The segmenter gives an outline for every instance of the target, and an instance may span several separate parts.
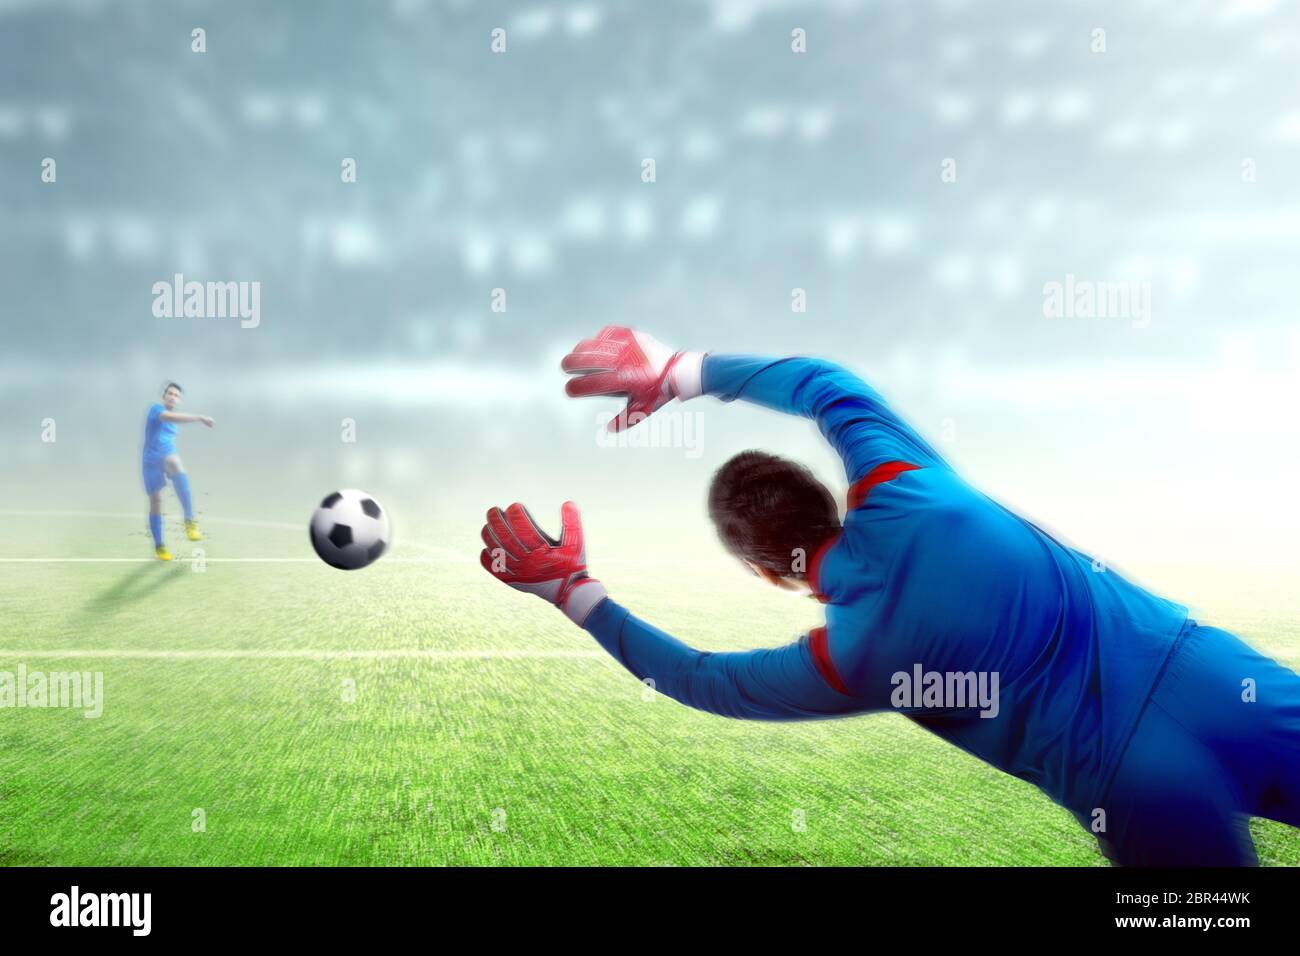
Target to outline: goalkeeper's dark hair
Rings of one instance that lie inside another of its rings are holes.
[[[804,570],[818,547],[840,530],[839,513],[833,496],[804,465],[761,451],[751,450],[736,455],[714,473],[708,497],[709,514],[724,545],[736,556],[782,576],[802,578],[806,572],[792,570],[796,565]],[[804,560],[797,563],[800,553]]]
[[[178,392],[183,394],[183,389],[181,385],[173,381],[169,381],[163,386],[162,393],[164,396],[168,390],[174,387]]]

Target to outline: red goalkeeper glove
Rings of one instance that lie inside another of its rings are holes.
[[[584,540],[579,511],[574,502],[565,502],[561,510],[562,530],[559,540],[552,538],[540,529],[526,508],[517,502],[503,511],[499,508],[490,509],[481,533],[485,547],[480,556],[482,566],[496,578],[516,589],[537,595],[560,608],[575,623],[581,626],[590,612],[606,595],[604,585],[587,575]]]
[[[595,396],[627,396],[626,408],[608,423],[609,431],[620,431],[635,425],[675,397],[686,399],[700,394],[703,353],[674,351],[643,332],[620,326],[606,326],[593,338],[580,341],[562,361],[562,369],[576,376],[567,383],[565,392],[572,397]]]

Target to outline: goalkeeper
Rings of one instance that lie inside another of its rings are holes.
[[[970,486],[867,385],[835,364],[811,358],[767,358],[672,351],[639,331],[609,326],[563,359],[570,396],[627,396],[627,406],[609,427],[629,428],[673,398],[740,399],[813,420],[844,461],[850,488],[842,522],[832,495],[804,467],[773,455],[746,451],[726,463],[713,478],[708,508],[724,545],[772,585],[809,591],[826,606],[826,624],[782,647],[730,653],[699,652],[632,615],[588,575],[578,509],[566,502],[559,541],[546,536],[520,504],[488,512],[481,563],[498,579],[558,606],[631,673],[687,706],[734,718],[778,720],[826,718],[893,709],[994,767],[1033,783],[1096,834],[1104,853],[1115,863],[1146,865],[1242,865],[1256,862],[1244,819],[1255,814],[1300,827],[1300,677],[1221,630],[1190,621],[1185,607],[1155,596],[1111,571],[1094,571],[1091,560]],[[953,693],[987,678],[999,697],[992,708]],[[925,695],[905,692],[912,675],[939,675]]]

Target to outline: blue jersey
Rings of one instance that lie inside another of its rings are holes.
[[[176,426],[175,422],[165,421],[160,417],[166,408],[161,404],[156,403],[149,408],[146,422],[143,458],[148,461],[160,460],[176,453],[175,444]]]
[[[826,606],[826,625],[784,647],[735,653],[700,653],[645,623],[608,598],[592,611],[585,626],[633,675],[653,680],[656,689],[690,706],[733,717],[779,720],[829,717],[894,708],[968,752],[1041,788],[1057,802],[1085,814],[1099,803],[1165,660],[1187,618],[1187,610],[1138,587],[972,488],[868,386],[843,369],[822,360],[709,355],[703,365],[703,390],[726,401],[741,399],[813,419],[843,459],[851,487],[843,531],[814,554],[808,568],[809,583]],[[997,674],[997,710],[981,706],[947,707],[898,698],[899,674]]]

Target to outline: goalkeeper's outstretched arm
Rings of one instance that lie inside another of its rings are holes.
[[[701,363],[700,391],[726,401],[741,399],[780,411],[812,419],[843,460],[851,483],[883,464],[900,460],[920,467],[947,467],[941,456],[896,413],[877,392],[851,372],[828,360],[799,356],[783,358],[708,354]]]
[[[700,652],[632,615],[628,610],[606,597],[588,615],[582,625],[620,664],[655,691],[694,708],[727,717],[766,720],[792,720],[826,718],[867,709],[843,685],[832,671],[826,672],[824,629],[819,629],[783,647],[737,652]]]
[[[882,397],[858,377],[830,361],[800,356],[780,358],[675,351],[643,332],[620,326],[607,326],[594,337],[579,342],[561,363],[564,371],[574,375],[565,388],[570,396],[619,396],[627,398],[626,409],[609,423],[612,430],[632,427],[675,397],[684,401],[706,393],[725,401],[740,399],[813,420],[843,459],[850,483],[856,481],[881,465],[901,462],[916,467],[947,467],[940,455],[887,405]]]
[[[865,709],[839,678],[829,655],[824,627],[784,647],[743,652],[710,653],[696,650],[640,620],[607,597],[604,586],[587,573],[585,543],[578,507],[569,501],[562,507],[562,531],[558,540],[544,533],[521,503],[489,510],[481,535],[485,547],[479,557],[484,568],[500,581],[551,603],[594,636],[604,649],[639,679],[652,683],[655,690],[697,709],[737,718],[788,720],[837,716]]]

